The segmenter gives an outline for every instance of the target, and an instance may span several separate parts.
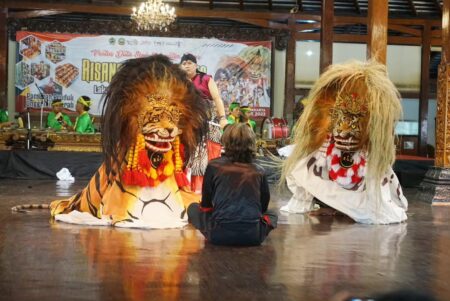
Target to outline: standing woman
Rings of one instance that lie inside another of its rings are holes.
[[[194,85],[201,94],[206,103],[210,108],[209,108],[211,124],[210,122],[208,137],[205,145],[200,144],[196,151],[195,156],[190,160],[191,176],[191,189],[195,192],[200,193],[202,189],[203,176],[205,172],[208,161],[218,157],[220,157],[221,149],[220,139],[221,137],[221,133],[220,129],[226,126],[227,124],[223,102],[221,98],[216,84],[210,75],[204,73],[197,70],[197,60],[195,56],[191,54],[184,54],[181,59],[180,64],[181,69],[185,71]],[[217,126],[218,123],[221,127]]]

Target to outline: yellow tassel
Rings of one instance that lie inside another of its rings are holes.
[[[171,161],[165,166],[164,170],[164,174],[165,176],[169,176],[173,174],[174,172],[174,167],[172,162]]]
[[[142,134],[138,134],[138,135],[136,138],[132,162],[132,167],[133,169],[137,169],[140,171],[142,171],[142,167],[138,169],[138,160],[139,152],[144,149],[145,149],[145,138]]]
[[[133,161],[133,157],[134,143],[128,151],[127,160],[127,169],[130,170],[131,170]]]
[[[173,144],[173,146],[175,154],[175,170],[178,172],[182,172],[182,168],[183,164],[180,153],[180,141],[179,136],[177,136],[174,141]]]
[[[155,180],[156,180],[158,176],[157,171],[153,168],[151,168],[150,171],[150,177]]]

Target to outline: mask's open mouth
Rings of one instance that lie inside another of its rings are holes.
[[[334,138],[336,148],[345,151],[357,151],[359,146],[359,140],[351,136],[344,137],[340,136],[336,136],[332,137]]]
[[[151,134],[146,134],[144,135],[145,139],[146,148],[151,151],[156,152],[164,153],[170,150],[171,150],[172,146],[171,142],[173,142],[175,138],[176,137],[163,138],[158,135],[155,133],[149,133]]]

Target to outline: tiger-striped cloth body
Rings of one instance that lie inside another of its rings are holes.
[[[171,176],[155,187],[144,187],[124,185],[118,177],[113,179],[107,177],[103,164],[82,191],[68,199],[55,201],[50,204],[51,214],[58,220],[74,223],[91,224],[92,217],[96,217],[104,225],[112,225],[120,227],[141,228],[176,228],[184,226],[187,222],[186,208],[193,202],[199,202],[199,196],[179,189],[174,176]],[[92,216],[85,222],[77,216],[77,218],[71,218],[70,214],[74,212],[85,212]]]

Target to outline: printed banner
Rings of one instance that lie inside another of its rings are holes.
[[[59,34],[18,31],[16,37],[18,44],[18,61],[16,65],[16,111],[21,112],[27,109],[40,109],[42,105],[46,111],[50,111],[52,99],[61,98],[67,110],[74,111],[77,98],[82,95],[88,96],[94,101],[90,113],[94,115],[101,115],[100,101],[114,74],[118,69],[122,61],[161,53],[171,58],[174,63],[179,63],[181,56],[185,53],[191,53],[196,56],[199,70],[211,75],[216,82],[226,108],[230,102],[236,101],[251,107],[254,116],[270,116],[271,92],[271,41],[245,42],[230,42],[212,39],[167,38],[127,36]]]

